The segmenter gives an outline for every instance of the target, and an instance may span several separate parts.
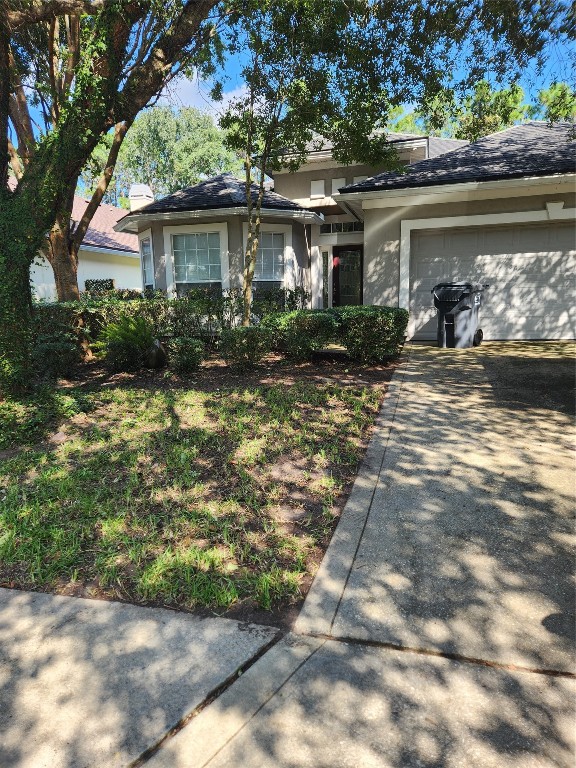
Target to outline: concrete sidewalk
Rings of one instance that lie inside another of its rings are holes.
[[[187,614],[109,602],[0,589],[0,767],[5,768],[112,768],[129,765],[146,750],[156,745],[167,733],[278,636],[276,629],[221,619],[203,619]]]
[[[366,461],[293,633],[271,649],[231,687],[161,749],[147,764],[152,768],[237,768],[368,768],[571,768],[574,763],[574,679],[573,532],[571,520],[574,505],[573,424],[573,345],[489,344],[475,350],[441,350],[414,346],[408,364],[393,381]]]

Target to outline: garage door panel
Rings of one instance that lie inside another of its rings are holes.
[[[439,282],[477,282],[490,285],[485,294],[485,302],[481,312],[481,326],[487,339],[573,338],[575,332],[576,272],[575,231],[571,224],[529,225],[490,228],[462,229],[413,232],[411,247],[411,334],[420,339],[433,339],[436,334],[436,314],[430,290]]]

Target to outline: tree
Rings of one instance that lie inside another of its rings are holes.
[[[475,141],[484,136],[530,119],[544,119],[551,122],[574,119],[576,115],[576,94],[567,83],[558,83],[539,91],[537,101],[531,104],[526,102],[523,89],[517,83],[502,89],[495,89],[485,80],[481,80],[470,94],[460,101],[454,101],[451,94],[440,94],[418,111],[405,112],[402,108],[391,114],[390,130],[402,132],[427,134]]]
[[[459,1],[448,4],[407,3],[396,0],[384,3],[301,0],[289,0],[280,4],[269,2],[256,4],[232,25],[232,50],[249,62],[241,73],[248,87],[245,96],[232,102],[220,124],[228,131],[228,144],[244,158],[248,230],[243,279],[243,324],[249,325],[253,278],[258,248],[265,176],[282,166],[296,170],[321,136],[331,140],[335,157],[343,162],[388,163],[392,169],[396,161],[395,152],[385,139],[389,114],[409,100],[422,106],[437,103],[437,110],[459,90],[466,90],[492,67],[498,75],[517,74],[529,58],[540,53],[550,36],[561,30],[567,8],[562,4],[548,5],[546,23],[540,13],[521,2],[504,3]],[[459,61],[465,68],[465,76],[458,83],[450,76]],[[254,193],[252,185],[254,156],[257,160],[258,193]],[[469,57],[462,62],[461,50],[469,50]]]
[[[112,179],[107,191],[107,197],[112,203],[127,197],[132,183],[144,183],[149,185],[156,195],[163,196],[197,183],[200,179],[228,171],[235,172],[242,168],[234,153],[224,147],[224,133],[217,127],[211,116],[195,108],[183,108],[178,110],[165,106],[155,106],[138,116],[122,144]],[[96,149],[82,175],[82,180],[86,188],[93,189],[97,183],[112,139],[108,135],[103,143]]]
[[[124,137],[138,113],[160,93],[166,83],[191,64],[208,64],[209,45],[215,34],[216,0],[130,0],[120,3],[115,0],[27,0],[15,2],[0,1],[0,232],[0,389],[19,390],[28,385],[31,344],[31,305],[29,275],[30,266],[49,235],[49,257],[55,270],[59,295],[77,297],[76,261],[75,255],[109,182]],[[70,239],[70,214],[73,195],[81,171],[102,137],[112,131],[113,137],[103,173],[85,213]],[[14,192],[7,186],[8,164],[20,181]],[[41,131],[34,129],[33,106],[45,117]],[[34,82],[32,104],[28,101],[27,85]]]

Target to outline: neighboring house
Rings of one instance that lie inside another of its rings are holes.
[[[224,290],[241,287],[247,232],[247,212],[244,183],[230,174],[222,174],[132,211],[117,223],[116,232],[137,234],[139,239],[146,285],[162,290],[173,296],[185,294],[192,287],[216,287]],[[307,286],[309,271],[309,224],[322,224],[322,218],[296,203],[267,190],[263,198],[260,246],[254,278],[254,290],[261,288]],[[254,201],[259,189],[253,184],[252,196]]]
[[[126,214],[126,210],[107,205],[101,204],[96,211],[79,251],[78,258],[78,284],[80,291],[84,291],[86,279],[113,279],[115,288],[120,288],[142,290],[143,280],[138,243],[138,238],[131,234],[115,232],[114,225]],[[46,259],[39,257],[31,268],[31,285],[36,298],[51,301],[57,298],[53,271],[51,266]],[[72,216],[73,221],[79,221],[89,201],[75,195]]]
[[[397,305],[410,309],[409,335],[417,339],[434,339],[437,319],[429,291],[441,281],[471,281],[489,284],[481,314],[481,325],[486,339],[568,339],[576,336],[576,142],[571,138],[573,125],[565,123],[549,127],[546,123],[534,121],[496,133],[455,151],[411,166],[405,174],[381,174],[343,188],[335,198],[364,224],[362,283],[363,303]],[[340,258],[339,270],[346,268],[347,255]]]

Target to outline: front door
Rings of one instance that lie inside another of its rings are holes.
[[[363,251],[363,246],[333,246],[333,306],[361,305],[363,300],[362,293]]]

